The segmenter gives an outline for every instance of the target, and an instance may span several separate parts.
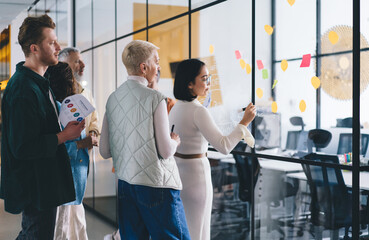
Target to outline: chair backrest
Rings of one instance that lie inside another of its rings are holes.
[[[329,229],[336,229],[350,224],[352,219],[351,214],[351,197],[346,186],[340,169],[332,168],[332,167],[308,165],[309,164],[302,164],[304,172],[305,172],[309,186],[311,195],[311,203],[310,207],[312,223],[317,226],[323,226]],[[304,157],[306,159],[322,162],[339,164],[338,156],[334,155],[325,155],[312,153]]]
[[[308,148],[308,152],[312,152],[312,147],[319,148],[325,148],[330,142],[332,138],[332,136],[331,132],[328,131],[323,129],[313,129],[308,132],[308,144],[307,142]]]
[[[337,154],[342,154],[352,152],[352,133],[341,133],[339,138],[339,142],[337,152]],[[369,134],[361,134],[361,142],[360,153],[361,155],[365,155],[367,151],[369,139]]]
[[[236,167],[239,180],[239,198],[241,201],[250,202],[253,196],[251,194],[251,189],[255,187],[259,175],[260,169],[260,165],[258,160],[254,161],[253,168],[254,166],[254,171],[252,171],[252,159],[249,157],[243,155],[233,154],[233,156],[236,162]],[[234,149],[236,151],[245,151],[247,144],[243,142],[239,142]],[[251,183],[251,178],[253,175],[253,187]]]

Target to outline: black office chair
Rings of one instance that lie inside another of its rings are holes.
[[[302,163],[304,172],[305,172],[309,186],[311,197],[310,211],[311,213],[311,222],[315,228],[315,239],[322,239],[321,231],[316,228],[321,226],[326,229],[333,230],[332,239],[338,239],[339,229],[345,226],[345,235],[344,239],[348,239],[348,231],[352,221],[352,215],[351,211],[352,201],[351,195],[348,190],[344,182],[341,169],[337,169],[328,167],[310,165]],[[338,157],[334,155],[324,155],[312,153],[304,157],[306,159],[329,163],[339,163]]]
[[[279,186],[283,186],[282,191],[277,191],[274,188],[272,191],[268,191],[268,196],[267,199],[262,198],[266,203],[267,208],[266,212],[267,212],[266,220],[268,221],[267,228],[267,232],[274,230],[278,231],[281,235],[281,239],[284,239],[285,233],[281,227],[286,226],[292,225],[286,221],[284,215],[276,218],[272,218],[271,208],[275,208],[279,207],[286,197],[294,196],[298,189],[298,184],[297,186],[290,182],[285,181],[282,176],[275,177],[275,175],[271,176],[264,176],[263,174],[264,183],[270,181]],[[249,157],[243,155],[233,154],[233,156],[236,162],[236,167],[239,180],[239,199],[245,202],[248,202],[248,206],[250,206],[253,196],[251,195],[251,191],[256,185],[260,175],[260,166],[259,162],[257,158],[253,160]],[[245,151],[247,145],[243,142],[239,142],[233,150],[240,151]],[[255,219],[256,225],[255,223],[256,229],[260,229],[260,219]],[[251,183],[251,179],[253,176],[253,186]],[[252,161],[254,161],[253,168],[253,172],[252,169]],[[262,191],[267,191],[265,189]]]
[[[317,152],[320,149],[318,148],[323,148],[327,147],[330,142],[332,138],[332,134],[328,131],[323,129],[313,129],[308,132],[308,143],[307,141],[308,151],[310,153],[312,153],[312,148],[315,147]]]

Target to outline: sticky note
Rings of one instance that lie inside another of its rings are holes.
[[[288,63],[287,60],[282,60],[281,63],[281,69],[284,71],[286,71],[288,67]]]
[[[289,6],[293,6],[295,2],[295,0],[287,0],[287,2],[291,5]]]
[[[303,112],[306,110],[306,104],[304,100],[301,100],[299,104],[300,111]]]
[[[311,54],[307,54],[303,55],[302,61],[300,67],[309,67],[310,65],[311,58]]]
[[[257,60],[257,65],[259,70],[263,69],[264,68],[262,60]]]
[[[246,65],[245,61],[242,59],[240,59],[239,62],[242,69],[245,69]]]
[[[263,69],[262,72],[262,78],[264,79],[268,79],[268,70],[267,69]]]
[[[257,93],[258,98],[262,98],[263,96],[263,90],[261,88],[257,88],[256,91],[256,95]]]
[[[274,100],[271,105],[271,109],[273,113],[276,113],[278,108],[277,104]]]
[[[337,43],[339,39],[339,38],[338,34],[334,31],[330,31],[328,37],[330,41],[333,45]]]
[[[278,82],[278,80],[274,80],[272,87],[273,90]]]
[[[237,60],[241,59],[241,54],[239,50],[236,50],[235,52],[236,58]]]
[[[264,28],[265,32],[269,35],[273,34],[274,29],[272,29],[274,28],[269,25],[265,25]]]
[[[214,46],[212,44],[211,46],[210,44],[209,49],[210,54],[213,54],[214,50]]]
[[[246,64],[246,70],[247,74],[250,74],[251,72],[251,66],[248,64]]]
[[[321,83],[319,78],[315,76],[311,78],[311,83],[312,85],[315,89],[319,88],[320,84]]]

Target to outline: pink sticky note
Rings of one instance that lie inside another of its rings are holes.
[[[241,59],[241,54],[238,49],[237,51],[236,49],[235,53],[236,57],[237,60]]]
[[[302,61],[300,67],[309,67],[310,65],[311,58],[311,54],[307,54],[303,55]]]
[[[257,60],[257,66],[259,70],[263,69],[264,68],[262,60]]]

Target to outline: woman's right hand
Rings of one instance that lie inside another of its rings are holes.
[[[180,144],[180,139],[179,135],[174,133],[175,132],[171,132],[170,135],[171,139],[175,140],[177,142],[177,146],[181,145]]]
[[[250,103],[246,108],[244,112],[244,114],[242,120],[241,119],[240,124],[242,124],[246,126],[248,126],[251,121],[255,118],[256,114],[256,107],[252,104],[254,103]]]

